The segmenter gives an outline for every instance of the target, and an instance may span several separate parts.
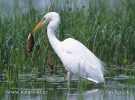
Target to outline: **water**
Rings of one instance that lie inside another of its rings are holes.
[[[73,100],[79,100],[80,97],[81,99],[82,100],[134,100],[135,96],[135,90],[134,92],[135,85],[129,82],[130,81],[133,79],[135,78],[133,76],[131,80],[131,77],[127,75],[118,74],[120,73],[119,71],[124,74],[125,70],[125,69],[114,68],[115,74],[113,74],[112,70],[108,69],[107,71],[109,72],[110,76],[109,75],[105,75],[106,83],[105,87],[104,84],[96,84],[91,82],[84,79],[81,79],[81,81],[75,76],[73,76],[71,83],[71,90],[69,91],[67,90],[67,86],[66,73],[62,73],[63,69],[61,66],[60,68],[58,68],[56,72],[54,70],[53,74],[49,75],[49,72],[47,72],[39,77],[36,77],[36,75],[32,73],[33,74],[19,74],[18,78],[16,82],[12,82],[12,80],[10,84],[7,84],[7,80],[4,79],[5,75],[3,74],[1,78],[0,87],[1,96],[2,100],[16,100],[14,99],[24,100],[28,99],[29,100]],[[133,66],[132,71],[133,73],[135,69],[135,68]]]
[[[70,9],[75,10],[83,7],[87,14],[87,9],[89,12],[89,7],[90,5],[93,9],[94,8],[99,6],[99,2],[100,0],[78,0],[77,2],[73,0],[64,1],[62,0],[39,0],[41,1],[33,0],[9,0],[11,1],[7,0],[0,0],[0,11],[1,15],[0,16],[4,16],[8,17],[10,16],[14,16],[14,12],[18,13],[23,12],[25,13],[30,11],[30,10],[34,8],[35,9],[41,13],[45,14],[44,10],[47,9],[49,10],[51,8],[49,7],[57,4],[58,7],[64,9],[66,7],[68,9]],[[103,0],[103,1],[101,2],[106,4],[106,10],[110,9],[117,10],[123,10],[125,9],[126,11],[126,4],[127,4],[126,0],[120,0],[122,1],[114,0],[110,0],[106,1],[106,0],[105,1]]]
[[[10,81],[7,79],[5,69],[0,74],[0,96],[1,100],[53,100],[79,100],[77,99],[86,100],[134,100],[135,96],[135,91],[134,78],[135,65],[131,66],[109,66],[107,70],[107,72],[105,76],[106,84],[96,84],[91,82],[84,79],[79,80],[76,76],[73,77],[71,83],[71,90],[67,92],[67,89],[66,70],[62,67],[59,68],[51,74],[47,71],[43,74],[41,74],[38,76],[36,75],[36,71],[34,68],[28,69],[33,71],[31,73],[18,74],[16,80],[14,81],[13,82],[11,78]],[[34,0],[30,1],[24,0],[25,1],[19,0],[20,1],[14,0],[1,0],[0,3],[0,10],[1,14],[0,16],[5,16],[9,17],[10,16],[14,16],[12,12],[18,11],[15,13],[19,13],[20,9],[17,9],[17,7],[23,8],[21,12],[27,12],[31,9],[31,5],[33,7],[42,13],[44,13],[44,9],[46,9],[51,6],[52,2],[54,2],[54,0],[39,0],[41,1]],[[108,9],[114,9],[118,8],[121,3],[122,2],[120,2],[116,0],[109,0],[108,3]],[[93,0],[87,1],[89,0],[83,0],[83,2],[80,0],[77,1],[75,6],[80,7],[84,6],[86,8],[83,10],[87,10],[89,2],[93,2]],[[57,3],[59,7],[63,8],[65,2],[62,0]],[[71,0],[68,2],[72,9],[76,10],[73,5],[74,3],[70,2],[73,0]],[[98,6],[98,0],[96,0],[96,5],[94,6]],[[16,3],[14,2],[18,2],[18,5],[14,6]],[[16,77],[16,74],[13,76]]]

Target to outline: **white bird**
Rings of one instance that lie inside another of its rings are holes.
[[[58,13],[54,12],[49,12],[43,17],[40,23],[36,26],[32,32],[33,33],[35,33],[39,28],[45,24],[48,24],[47,30],[47,34],[52,47],[61,60],[64,66],[67,70],[68,71],[67,75],[68,83],[68,90],[70,87],[70,81],[73,74],[74,74],[87,79],[96,83],[100,83],[104,82],[104,63],[100,60],[88,49],[81,43],[78,41],[72,38],[65,39],[64,41],[60,41],[56,38],[55,33],[56,35],[55,31],[58,27],[60,23],[60,17]]]

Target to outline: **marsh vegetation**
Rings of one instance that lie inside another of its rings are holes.
[[[26,4],[26,0],[22,1],[13,0],[10,5],[6,6],[1,1],[0,20],[0,55],[1,59],[0,66],[0,96],[3,100],[18,99],[46,99],[53,100],[54,98],[59,99],[58,100],[62,98],[62,100],[67,98],[67,96],[70,98],[78,98],[82,99],[87,98],[87,93],[89,93],[93,96],[93,100],[97,98],[94,94],[98,94],[99,98],[102,100],[106,99],[109,100],[113,97],[116,99],[116,97],[121,99],[126,98],[130,100],[134,99],[135,77],[135,12],[135,2],[132,0],[120,0],[120,2],[111,0],[107,2],[104,0],[91,0],[86,4],[85,2],[81,3],[74,0],[64,1],[61,3],[57,0],[43,1],[39,3],[45,6],[44,7],[37,4],[39,6],[33,6],[38,2],[34,3],[30,0]],[[56,33],[57,36],[61,41],[69,37],[74,38],[83,43],[87,47],[98,57],[104,62],[106,63],[106,67],[107,73],[105,74],[106,84],[106,89],[101,85],[95,84],[83,79],[80,81],[75,76],[72,80],[71,87],[72,87],[70,95],[67,92],[66,75],[66,71],[62,65],[61,61],[59,59],[52,49],[46,35],[46,26],[34,34],[35,45],[31,53],[27,52],[26,40],[28,35],[45,14],[50,11],[54,11],[59,13],[61,17],[61,23]],[[32,91],[36,90],[41,91],[46,91],[45,95],[41,93],[42,94],[31,94],[25,93],[22,95],[18,93],[12,93],[8,94],[7,91]],[[73,97],[74,93],[76,93],[75,97]],[[97,89],[99,90],[92,90]]]

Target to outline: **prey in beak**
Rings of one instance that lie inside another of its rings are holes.
[[[34,48],[34,42],[35,44],[33,34],[34,33],[42,26],[44,21],[45,21],[45,19],[44,17],[41,21],[33,30],[28,36],[27,41],[27,51],[28,53],[32,52],[33,46]]]
[[[32,52],[33,46],[34,48],[34,42],[35,44],[34,39],[34,38],[31,32],[28,36],[27,41],[27,51],[28,53]]]

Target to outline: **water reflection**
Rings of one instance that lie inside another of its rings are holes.
[[[67,100],[79,100],[81,98],[83,100],[103,100],[103,96],[102,92],[98,89],[96,89],[92,90],[86,91],[82,93],[72,93],[68,92],[67,96]]]
[[[86,90],[77,90],[77,88],[73,88],[69,91],[67,93],[66,83],[59,83],[55,84],[45,83],[45,84],[49,85],[44,87],[42,86],[44,85],[36,84],[34,85],[34,81],[33,83],[33,87],[29,86],[31,85],[22,84],[27,86],[24,87],[30,87],[28,88],[21,88],[22,86],[15,89],[11,89],[5,88],[3,91],[4,93],[0,92],[1,93],[2,93],[1,98],[2,96],[1,100],[27,100],[25,99],[32,100],[81,100],[79,99],[84,100],[134,100],[135,96],[134,93],[134,88],[132,89],[118,87],[116,88],[109,87],[109,85],[105,88],[101,89],[101,88]],[[39,85],[38,87],[35,85]],[[115,85],[117,84],[112,84]]]
[[[18,100],[16,99],[23,100],[27,100],[25,99],[32,100],[39,100],[44,99],[42,100],[52,99],[59,100],[63,98],[67,99],[68,100],[77,100],[81,98],[85,100],[113,100],[134,100],[135,96],[135,92],[129,89],[129,83],[134,85],[130,88],[135,88],[134,81],[135,77],[134,76],[130,76],[131,73],[134,73],[135,69],[135,67],[132,69],[127,68],[123,67],[123,74],[119,74],[119,69],[109,69],[109,74],[106,78],[108,84],[106,89],[95,89],[84,91],[77,91],[77,87],[78,86],[74,85],[76,87],[72,90],[74,91],[67,92],[67,82],[66,82],[64,77],[60,75],[60,77],[57,72],[53,77],[53,75],[49,76],[51,77],[44,75],[43,76],[37,78],[35,74],[18,74],[18,79],[15,81],[19,81],[17,83],[15,82],[9,86],[7,85],[8,83],[6,79],[6,75],[4,75],[4,79],[1,74],[0,85],[0,99],[5,100]],[[8,17],[15,13],[18,14],[22,11],[19,10],[23,10],[22,13],[25,12],[29,12],[31,8],[38,10],[40,14],[45,13],[45,7],[50,7],[53,3],[58,5],[58,7],[65,7],[66,2],[64,2],[64,0],[39,0],[41,1],[35,0],[0,0],[0,11],[1,15],[0,16],[5,16],[7,15]],[[109,4],[107,5],[111,8],[117,7],[121,7],[118,5],[121,5],[120,1],[125,2],[125,6],[126,8],[126,0],[122,0],[118,1],[119,0],[109,0]],[[76,6],[80,7],[84,6],[86,10],[89,5],[89,2],[94,0],[78,0]],[[69,0],[68,4],[73,8],[73,4],[73,0]],[[72,81],[76,81],[74,83],[78,83],[78,79],[72,78]],[[10,88],[15,89],[10,94]],[[54,2],[55,1],[60,1],[57,3],[58,2],[54,3]],[[63,73],[63,69],[62,71],[58,73]],[[17,5],[14,7],[15,3]],[[22,9],[17,9],[19,8],[24,8]],[[32,83],[30,85],[29,81],[30,82]],[[95,2],[99,1],[95,0]],[[128,73],[129,75],[125,74]],[[58,72],[59,70],[56,71]]]
[[[83,92],[79,93],[78,92],[76,93],[72,93],[68,92],[67,96],[67,100],[80,100],[81,97],[81,100],[134,100],[135,97],[132,90],[128,91],[130,90],[123,90],[115,89],[111,90],[107,89],[103,90],[99,89],[95,89],[91,90],[85,91],[82,93]]]

